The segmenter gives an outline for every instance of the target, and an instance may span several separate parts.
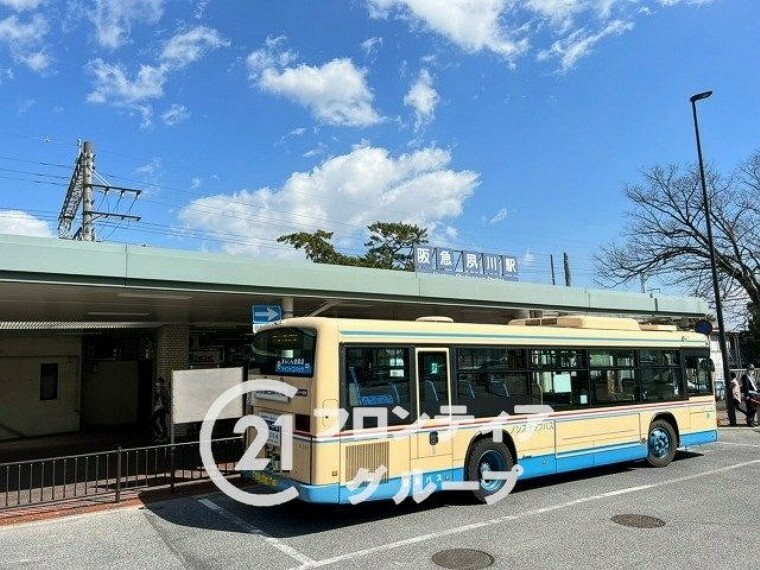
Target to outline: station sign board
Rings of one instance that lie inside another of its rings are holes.
[[[414,247],[413,254],[415,271],[419,272],[449,274],[457,274],[475,277],[500,279],[514,281],[519,280],[518,265],[517,257],[512,256],[448,248],[418,245]]]

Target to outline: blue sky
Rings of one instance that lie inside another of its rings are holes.
[[[706,159],[727,171],[759,147],[760,72],[758,68],[760,5],[754,0],[379,0],[250,2],[170,0],[0,0],[0,231],[52,236],[79,138],[95,142],[97,170],[109,183],[146,190],[138,202],[112,195],[100,206],[141,215],[141,223],[99,226],[99,239],[250,255],[291,256],[275,239],[283,233],[324,228],[336,231],[336,241],[349,252],[362,246],[363,227],[375,220],[409,220],[429,226],[434,243],[519,255],[524,280],[548,282],[548,254],[570,253],[576,285],[592,284],[592,256],[600,245],[618,236],[627,204],[621,190],[625,182],[636,182],[640,168],[657,163],[687,163],[695,159],[689,95],[710,88],[716,93],[700,107]]]

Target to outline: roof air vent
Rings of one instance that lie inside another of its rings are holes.
[[[454,321],[452,318],[443,316],[424,316],[416,319],[415,318],[416,322],[428,322],[449,323],[453,323]]]

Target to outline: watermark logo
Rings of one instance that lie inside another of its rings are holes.
[[[257,379],[244,382],[227,390],[216,399],[207,412],[201,426],[199,442],[201,459],[204,467],[210,478],[221,491],[234,500],[252,506],[265,507],[279,505],[298,497],[298,490],[292,486],[274,493],[258,494],[247,492],[232,485],[219,470],[214,459],[211,444],[214,425],[225,406],[234,401],[240,399],[247,394],[259,391],[270,391],[292,399],[298,389],[279,381],[263,379]],[[237,422],[234,429],[235,433],[241,433],[249,427],[254,427],[258,434],[236,466],[236,470],[263,470],[268,466],[269,460],[257,457],[269,435],[269,427],[265,420],[255,415],[245,415]],[[292,461],[292,425],[290,432],[281,434],[281,441],[287,440],[289,461]]]
[[[320,438],[337,437],[351,418],[354,431],[363,429],[371,418],[373,440],[393,438],[410,438],[429,427],[431,422],[448,421],[436,432],[437,444],[452,440],[460,428],[474,429],[481,434],[491,434],[493,442],[502,443],[505,431],[517,442],[525,443],[538,433],[553,428],[552,422],[547,420],[554,409],[543,405],[515,405],[515,414],[528,416],[522,421],[506,423],[512,417],[506,411],[484,423],[473,426],[474,416],[468,415],[466,406],[441,406],[441,414],[432,418],[423,413],[412,423],[392,430],[388,429],[389,408],[383,407],[355,407],[352,414],[341,408],[314,409],[314,417],[323,421]],[[237,488],[224,477],[216,465],[211,446],[213,428],[225,406],[252,393],[267,394],[267,399],[288,401],[297,394],[297,388],[276,380],[259,379],[248,381],[227,390],[216,399],[209,409],[202,423],[200,434],[200,453],[204,468],[218,489],[234,500],[248,505],[262,507],[280,505],[300,496],[298,489],[284,478],[265,476],[270,486],[282,489],[264,494],[253,493]],[[244,415],[234,426],[235,433],[256,432],[236,466],[235,470],[254,473],[290,471],[293,467],[293,415],[263,412],[258,415]],[[397,505],[410,496],[419,504],[438,489],[476,491],[483,485],[495,490],[484,499],[491,505],[509,495],[524,470],[518,463],[510,471],[481,470],[480,480],[452,481],[450,476],[414,470],[396,476],[400,484],[392,499]],[[388,476],[388,467],[382,464],[373,471],[360,467],[353,480],[342,486],[349,492],[348,501],[355,505],[372,498]],[[396,405],[389,413],[402,420],[409,418],[410,412]]]

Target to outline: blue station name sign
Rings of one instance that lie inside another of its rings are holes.
[[[501,279],[513,281],[518,281],[518,265],[517,258],[512,256],[428,246],[415,246],[413,252],[415,271],[420,272],[451,274],[460,274],[475,277]]]

